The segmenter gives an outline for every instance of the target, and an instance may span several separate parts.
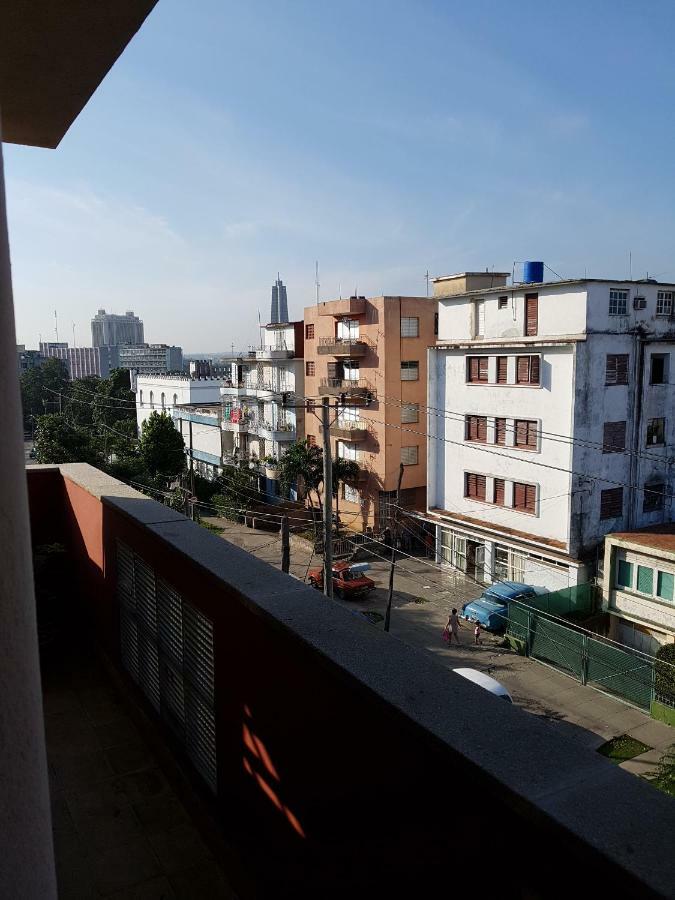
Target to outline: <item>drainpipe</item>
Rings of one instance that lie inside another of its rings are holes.
[[[0,142],[0,382],[6,386],[0,408],[0,489],[2,500],[0,511],[0,544],[3,549],[0,576],[0,743],[2,750],[0,789],[0,897],[8,898],[56,898],[56,890],[36,620],[30,529],[23,444],[23,429],[18,374],[2,159],[2,146]]]
[[[634,345],[635,371],[633,401],[631,405],[633,410],[631,444],[633,452],[629,457],[629,474],[628,483],[636,486],[629,488],[628,519],[628,526],[629,530],[635,527],[637,522],[639,501],[642,494],[638,487],[639,467],[639,454],[641,446],[643,403],[645,340],[637,331],[634,336]]]

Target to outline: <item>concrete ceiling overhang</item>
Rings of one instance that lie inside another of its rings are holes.
[[[49,148],[55,148],[152,9],[158,0],[0,0],[0,111],[3,141]]]

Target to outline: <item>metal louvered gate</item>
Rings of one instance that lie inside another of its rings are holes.
[[[217,788],[217,766],[214,699],[214,642],[212,622],[161,579],[156,577],[154,570],[122,542],[117,541],[118,597],[120,605],[121,653],[123,665],[154,707],[184,746],[189,758],[214,792]]]

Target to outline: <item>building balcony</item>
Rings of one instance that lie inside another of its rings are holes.
[[[262,422],[256,427],[256,434],[261,438],[277,442],[290,441],[296,441],[297,434],[295,425],[273,425],[272,423]]]
[[[328,355],[341,358],[361,358],[365,356],[369,349],[369,345],[366,341],[357,339],[353,340],[332,338],[320,338],[317,350],[318,355]]]
[[[293,897],[434,896],[448,890],[448,852],[465,832],[487,841],[498,832],[500,861],[518,859],[527,846],[528,866],[498,864],[480,869],[481,896],[531,896],[550,883],[551,846],[566,860],[556,871],[555,895],[572,896],[582,882],[617,900],[638,896],[669,897],[673,881],[673,801],[589,749],[593,741],[575,739],[451,672],[433,658],[373,626],[339,604],[318,600],[316,592],[170,509],[88,465],[32,466],[27,475],[33,546],[63,546],[64,564],[48,583],[61,601],[38,606],[39,632],[46,637],[42,664],[57,865],[62,896]],[[476,886],[474,865],[458,869],[457,883],[467,891]]]
[[[368,437],[368,429],[364,422],[354,421],[345,421],[337,420],[330,428],[330,434],[334,437],[352,442],[362,442]]]
[[[366,310],[366,301],[365,297],[351,297],[351,298],[329,301],[320,303],[318,308],[320,316],[348,317],[364,315]]]
[[[252,388],[250,383],[242,381],[237,383],[229,384],[224,384],[220,389],[221,396],[230,397],[237,397],[241,398],[246,397],[255,396],[255,389]]]
[[[259,348],[255,350],[255,355],[257,360],[283,360],[291,358],[295,355],[293,349],[265,347],[261,349]]]
[[[244,418],[239,421],[232,421],[225,418],[222,422],[222,430],[225,431],[242,434],[248,432],[250,427],[254,429],[255,425],[249,418]]]
[[[374,394],[374,389],[370,382],[364,379],[354,380],[349,379],[327,378],[321,378],[319,388],[319,396],[338,396],[344,393],[351,399],[366,399],[368,394]]]

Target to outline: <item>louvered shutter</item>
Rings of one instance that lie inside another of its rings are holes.
[[[531,485],[525,485],[525,510],[534,514],[536,506],[536,490],[535,486]]]
[[[528,336],[533,336],[537,334],[538,328],[538,294],[526,295],[526,327],[525,334]]]
[[[482,475],[476,475],[476,495],[477,499],[484,500],[486,499],[486,476]]]
[[[617,377],[616,384],[628,384],[628,355],[622,355],[617,356],[616,369]]]
[[[487,440],[487,421],[486,417],[477,417],[476,422],[476,429],[477,435],[476,440],[484,442]]]
[[[626,421],[620,422],[608,422],[604,423],[603,434],[603,452],[608,453],[619,452],[625,450],[626,428]]]
[[[502,506],[504,505],[505,495],[505,479],[494,479],[494,498],[493,502],[497,505]]]
[[[138,635],[139,655],[139,684],[148,699],[157,711],[160,712],[160,682],[158,649],[154,639],[140,627]]]
[[[515,445],[519,447],[527,446],[528,426],[528,422],[524,420],[516,420],[515,425]]]
[[[121,657],[123,666],[131,676],[135,682],[139,683],[139,665],[138,632],[135,620],[127,607],[121,605],[120,612],[120,625]]]
[[[476,493],[476,475],[471,473],[467,473],[465,477],[465,496],[470,497],[475,497]]]
[[[123,604],[128,608],[135,609],[134,590],[134,569],[133,554],[131,550],[121,542],[117,540],[117,585],[118,597]]]
[[[497,384],[506,384],[507,382],[508,358],[504,356],[498,356],[497,359]]]
[[[540,356],[529,356],[530,364],[530,376],[529,380],[530,384],[537,385],[540,383]]]
[[[478,381],[479,377],[479,361],[478,357],[469,357],[469,380],[472,382]]]
[[[487,382],[488,378],[488,357],[479,357],[479,371],[478,380]]]
[[[495,443],[503,445],[505,444],[506,430],[506,418],[495,418]]]
[[[466,420],[466,440],[475,440],[475,423],[476,417],[472,416],[468,416]]]
[[[525,505],[525,485],[521,483],[514,483],[513,490],[513,506],[517,509],[524,509]]]
[[[621,516],[623,512],[623,488],[619,487],[601,491],[601,506],[600,519],[615,518]]]
[[[529,383],[529,357],[523,356],[519,356],[517,359],[517,382],[521,384],[525,383]]]
[[[183,612],[184,642],[184,670],[187,684],[186,709],[186,729],[188,754],[196,767],[215,791],[216,787],[216,747],[214,701],[214,644],[212,623],[202,614],[188,603],[184,603]]]

